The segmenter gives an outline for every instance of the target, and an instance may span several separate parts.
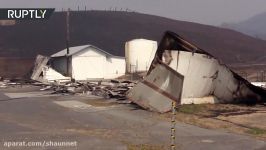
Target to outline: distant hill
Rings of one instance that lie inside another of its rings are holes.
[[[266,63],[266,57],[261,57],[266,55],[266,42],[262,40],[259,40],[232,30],[220,28],[188,22],[174,20],[161,17],[137,13],[129,12],[99,11],[82,11],[78,12],[70,12],[70,45],[74,46],[86,44],[91,44],[96,46],[116,55],[124,56],[124,45],[126,41],[136,38],[144,38],[159,41],[166,30],[170,30],[177,33],[201,47],[228,64],[243,64],[254,63],[258,60]],[[17,21],[16,24],[9,26],[0,26],[0,57],[17,57],[25,59],[26,58],[30,59],[34,58],[37,54],[50,55],[65,48],[65,27],[65,13],[61,12],[55,12],[48,21]],[[11,72],[14,73],[15,68],[11,69],[6,68],[4,71],[0,69],[0,76]],[[29,62],[27,61],[27,66],[25,72],[29,70],[30,66],[28,66]],[[18,65],[23,66],[23,63],[18,63]]]
[[[235,30],[246,34],[254,37],[259,38],[266,40],[266,12],[259,14],[248,19],[244,21],[237,23],[232,24],[228,23],[223,24],[222,27],[223,27]]]

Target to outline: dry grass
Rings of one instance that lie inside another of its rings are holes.
[[[252,128],[251,128],[246,132],[249,134],[258,135],[262,135],[266,134],[266,130],[254,127]]]
[[[189,124],[195,125],[200,127],[212,129],[216,129],[229,131],[234,133],[245,134],[264,140],[266,140],[266,108],[262,106],[251,106],[224,104],[218,104],[214,105],[210,104],[205,104],[201,105],[184,105],[179,107],[177,111],[176,117],[177,121],[183,122]],[[162,114],[163,118],[169,119],[171,117],[171,113],[165,113],[167,114]]]
[[[105,107],[109,106],[118,105],[118,103],[113,101],[109,101],[105,99],[92,99],[84,101],[86,103],[93,106],[98,107]]]
[[[127,145],[128,149],[129,150],[167,150],[168,148],[166,146],[158,145],[142,144],[134,145],[135,144],[129,144]]]

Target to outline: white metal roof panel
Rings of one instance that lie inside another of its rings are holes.
[[[123,58],[124,57],[115,56],[95,46],[91,45],[83,45],[81,46],[70,47],[69,49],[69,53],[68,56],[71,56],[79,52],[88,48],[93,48],[93,49],[102,53],[110,57],[110,56],[113,57]],[[67,49],[64,49],[60,51],[50,56],[53,57],[58,57],[67,56]]]
[[[81,45],[83,46],[79,46],[71,47],[69,49],[69,56],[70,56],[76,53],[89,47],[91,45]],[[58,57],[67,56],[67,49],[64,49],[52,55],[51,57]]]

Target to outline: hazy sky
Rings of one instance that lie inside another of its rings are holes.
[[[52,7],[58,10],[69,8],[76,9],[80,6],[80,9],[88,8],[86,9],[101,10],[110,9],[110,8],[119,10],[122,8],[123,10],[128,9],[136,11],[142,13],[150,14],[172,18],[174,19],[213,25],[219,25],[225,22],[238,22],[246,19],[255,15],[266,11],[266,0],[0,0],[0,7],[27,7],[25,8],[34,7]]]

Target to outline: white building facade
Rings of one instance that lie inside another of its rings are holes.
[[[69,49],[69,54],[67,54],[67,50],[65,49],[59,52],[52,55],[51,58],[52,56],[51,66],[57,71],[66,76],[71,76],[71,78],[80,81],[84,80],[99,79],[111,79],[119,77],[124,75],[125,73],[125,58],[123,57],[115,56],[111,54],[106,52],[99,48],[91,45],[83,45],[85,46],[81,46],[71,47]]]

